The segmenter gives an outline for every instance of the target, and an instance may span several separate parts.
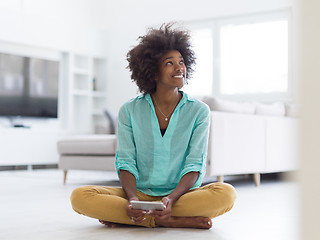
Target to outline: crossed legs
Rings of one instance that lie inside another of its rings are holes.
[[[78,188],[74,190],[71,196],[71,201],[73,209],[80,214],[101,220],[102,222],[115,223],[134,225],[138,225],[148,227],[162,226],[167,227],[187,227],[206,228],[202,227],[210,221],[210,225],[207,229],[211,227],[211,219],[227,212],[232,208],[236,197],[235,189],[231,185],[224,183],[212,183],[194,190],[192,190],[182,196],[175,204],[172,209],[172,216],[168,221],[156,223],[154,219],[151,215],[146,215],[144,221],[139,224],[134,224],[126,214],[126,207],[128,203],[125,192],[121,188],[117,188],[96,186],[87,186]],[[163,196],[158,197],[150,196],[138,191],[137,195],[141,201],[160,201]]]

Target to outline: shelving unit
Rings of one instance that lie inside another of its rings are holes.
[[[106,58],[75,54],[67,54],[68,68],[68,81],[69,85],[67,93],[68,98],[68,129],[74,133],[94,133],[95,125],[97,122],[102,120],[104,116],[103,114],[106,104],[107,97],[106,90]]]

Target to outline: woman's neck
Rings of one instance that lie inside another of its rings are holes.
[[[157,89],[157,91],[156,92],[152,94],[154,98],[156,98],[157,103],[158,105],[166,107],[167,106],[171,106],[177,102],[178,98],[180,99],[180,94],[177,88],[171,91],[161,91],[161,89]]]

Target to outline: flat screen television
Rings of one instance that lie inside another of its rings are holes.
[[[29,117],[57,118],[58,100],[59,65],[59,61],[55,61],[51,60],[0,53],[0,117],[16,117],[14,116]]]

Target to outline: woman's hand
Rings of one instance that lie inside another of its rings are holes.
[[[152,213],[156,220],[166,220],[170,218],[171,217],[171,213],[173,204],[173,199],[172,199],[169,197],[165,197],[161,199],[165,207],[164,210],[154,210]]]
[[[133,200],[138,201],[140,200],[136,197],[129,199],[129,202],[126,209],[127,214],[131,220],[132,222],[137,224],[142,223],[145,219],[145,214],[147,214],[148,213],[144,210],[137,209],[133,209],[131,204],[130,201]]]

